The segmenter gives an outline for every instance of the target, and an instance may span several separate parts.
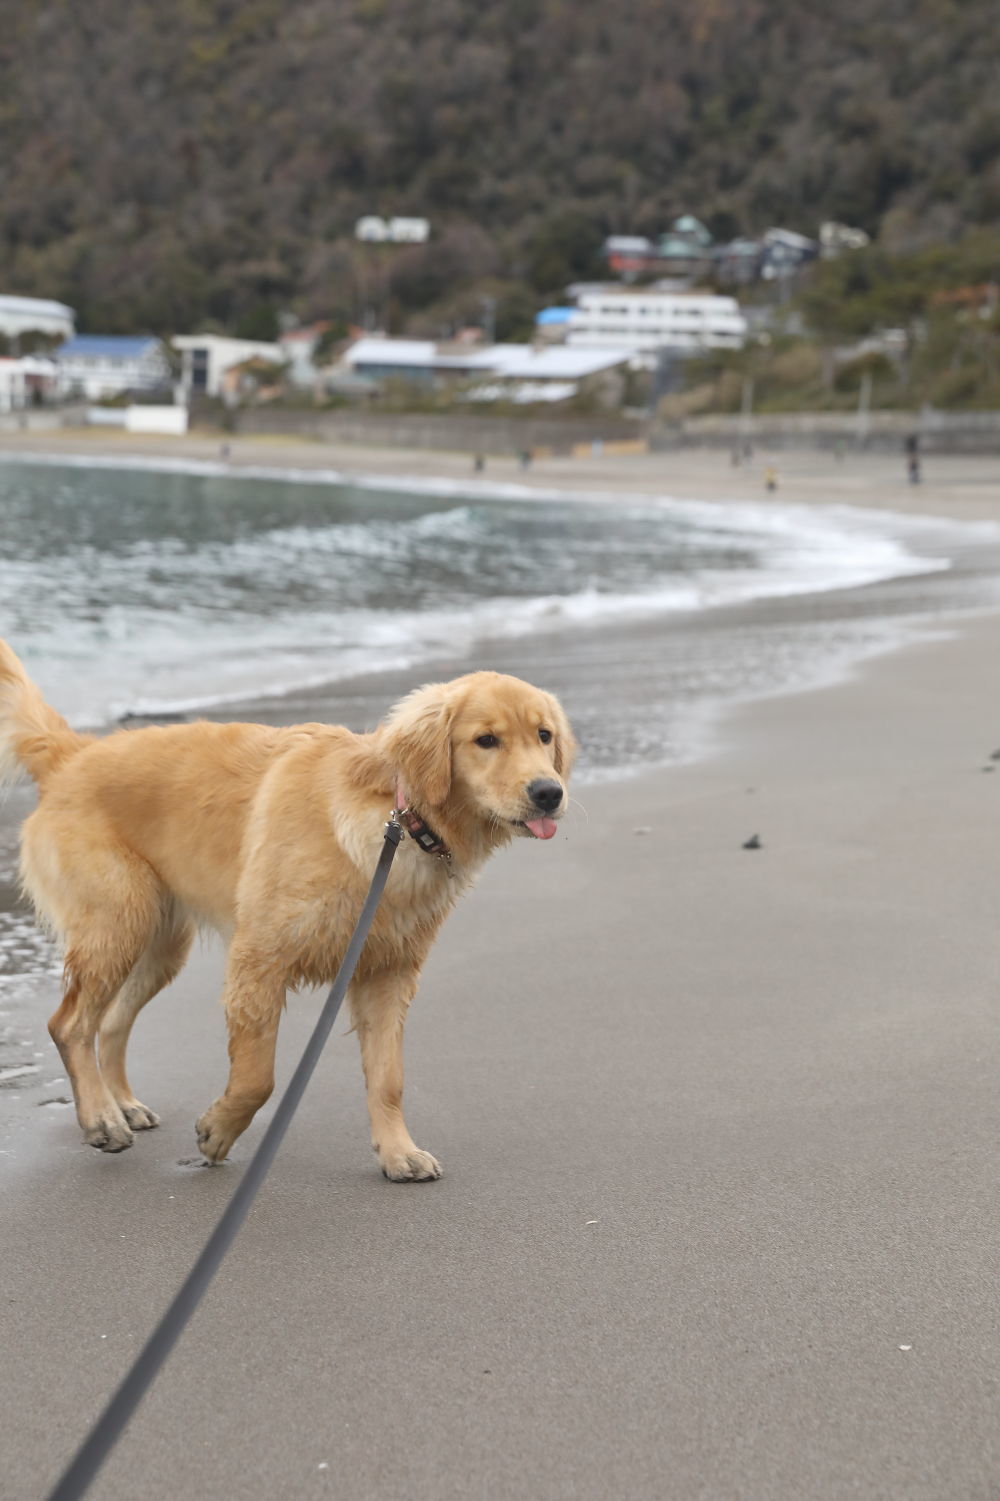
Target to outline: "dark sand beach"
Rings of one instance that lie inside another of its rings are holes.
[[[970,590],[834,684],[733,706],[717,719],[696,760],[578,789],[579,802],[549,847],[520,844],[498,857],[442,933],[408,1026],[408,1114],[416,1139],[445,1163],[441,1183],[400,1187],[381,1181],[370,1157],[355,1040],[339,1026],[256,1208],[199,1313],[90,1494],[98,1501],[134,1491],[153,1501],[179,1498],[546,1501],[617,1496],[720,1501],[989,1498],[1000,1484],[1000,1302],[995,1288],[1000,965],[997,876],[1000,621],[970,564]],[[1,1090],[7,1328],[0,1392],[10,1423],[0,1491],[24,1501],[43,1496],[139,1347],[218,1216],[259,1132],[252,1130],[224,1169],[197,1166],[191,1123],[220,1087],[226,1063],[217,946],[208,945],[138,1024],[134,1084],[164,1123],[114,1159],[82,1147],[43,1025],[59,984],[39,961],[14,1006],[3,992],[10,1058],[29,1058],[41,1077]],[[814,454],[782,461],[782,496],[1000,520],[997,464],[950,459],[915,493],[889,458],[832,463]],[[530,482],[651,488],[658,458],[538,465]],[[725,500],[724,457],[697,454],[675,462],[672,485]],[[322,997],[292,1000],[279,1047],[279,1076],[286,1079]],[[457,468],[467,460],[380,454],[377,462]],[[31,798],[16,791],[3,835]],[[363,689],[373,703],[390,680]]]

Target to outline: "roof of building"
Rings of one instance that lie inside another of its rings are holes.
[[[642,256],[652,254],[654,249],[652,242],[646,236],[618,235],[611,235],[604,242],[605,253],[629,254]]]
[[[67,317],[71,320],[75,320],[75,311],[68,306],[53,300],[2,294],[0,298],[0,312],[34,314],[52,317]]]
[[[443,372],[492,375],[508,379],[546,380],[550,379],[575,380],[627,361],[633,356],[627,349],[572,349],[562,346],[539,349],[527,344],[500,344],[472,349],[466,354],[442,354],[433,341],[364,337],[356,342],[346,354],[347,363],[356,368],[363,367],[439,370]]]
[[[572,310],[571,326],[580,313],[593,314],[596,304],[605,304],[616,311],[631,307],[647,306],[665,312],[680,310],[686,312],[695,311],[708,314],[740,312],[738,301],[733,295],[672,290],[661,290],[657,287],[616,286],[587,292],[579,301],[579,307]]]
[[[506,379],[527,380],[577,380],[627,362],[633,357],[633,351],[625,348],[598,349],[594,348],[573,348],[563,345],[538,349],[531,345],[501,344],[482,351],[478,364],[484,373],[492,373]]]
[[[803,251],[814,250],[818,248],[818,241],[794,231],[775,226],[766,230],[762,238],[765,247],[782,246],[798,249]]]
[[[329,319],[308,325],[300,325],[281,333],[279,337],[279,343],[315,342],[328,330],[333,326]]]
[[[120,359],[138,359],[151,349],[159,346],[160,340],[149,334],[137,336],[95,335],[78,335],[64,342],[55,352],[59,358],[76,357]]]
[[[54,360],[42,356],[30,355],[17,357],[0,356],[0,364],[6,367],[13,366],[23,374],[28,375],[35,375],[54,376],[56,372],[56,364]]]
[[[542,309],[536,316],[536,325],[559,325],[568,322],[573,314],[573,308],[564,306],[551,306]]]
[[[432,340],[411,340],[372,336],[366,336],[357,340],[346,353],[349,364],[356,366],[361,364],[404,367],[431,366],[437,362],[437,345]]]
[[[673,221],[672,228],[675,233],[681,236],[695,239],[703,246],[708,246],[712,241],[712,236],[704,224],[693,215],[687,214],[679,217]]]

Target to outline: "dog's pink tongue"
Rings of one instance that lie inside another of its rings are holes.
[[[541,817],[536,819],[526,821],[525,826],[536,838],[544,840],[552,838],[557,831],[557,822],[551,818]]]

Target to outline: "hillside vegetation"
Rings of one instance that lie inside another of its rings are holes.
[[[917,251],[1000,219],[1000,91],[996,86],[1000,10],[992,0],[852,0],[833,6],[802,0],[502,0],[181,0],[166,6],[147,0],[0,0],[0,289],[67,299],[88,329],[179,331],[210,320],[245,333],[267,333],[278,310],[350,321],[375,302],[396,327],[432,333],[450,321],[479,318],[483,293],[495,298],[498,334],[524,331],[536,299],[595,269],[596,250],[607,231],[657,232],[682,210],[698,213],[718,235],[752,232],[778,222],[813,234],[824,216],[862,225],[889,250]],[[434,244],[363,257],[351,234],[357,216],[367,213],[426,215],[434,226]]]

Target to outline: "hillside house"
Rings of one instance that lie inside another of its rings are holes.
[[[763,280],[779,280],[793,275],[805,265],[817,257],[820,249],[819,242],[796,232],[776,227],[767,230],[761,240],[762,251],[760,273]]]
[[[685,355],[713,348],[740,348],[746,340],[747,323],[734,297],[671,291],[658,291],[655,287],[627,289],[614,285],[590,286],[580,291],[575,307],[543,310],[538,322],[547,327],[550,337],[554,328],[563,329],[565,344],[575,349],[623,349],[652,369],[661,349]]]
[[[75,330],[75,312],[68,306],[51,300],[0,294],[0,335],[9,340],[17,340],[21,335],[30,333],[41,334],[49,338],[63,340],[73,337]]]

